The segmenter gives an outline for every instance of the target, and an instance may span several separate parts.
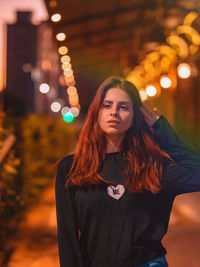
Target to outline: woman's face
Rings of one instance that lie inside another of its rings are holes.
[[[104,131],[106,135],[110,136],[117,136],[122,137],[124,136],[126,131],[128,130],[132,123],[133,117],[133,105],[131,100],[129,96],[124,90],[117,88],[110,88],[106,93],[106,94],[101,107],[99,111],[98,117],[98,121],[100,128]]]

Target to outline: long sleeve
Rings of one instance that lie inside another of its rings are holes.
[[[154,132],[154,136],[156,140],[159,144],[162,149],[174,160],[175,164],[169,165],[164,169],[163,174],[163,184],[166,189],[176,194],[191,192],[195,192],[200,191],[200,155],[196,152],[189,146],[182,141],[173,129],[169,123],[163,115],[162,115],[153,126]]]
[[[64,187],[66,179],[67,172],[69,171],[69,164],[71,160],[70,155],[61,160],[57,166],[57,170],[55,188],[56,204],[57,224],[58,242],[60,265],[62,267],[82,267],[81,259],[81,255],[79,247],[78,227],[78,223],[74,207],[72,196],[72,189]]]

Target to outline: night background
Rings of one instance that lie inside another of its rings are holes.
[[[0,242],[0,266],[4,267],[59,267],[58,254],[54,189],[56,165],[60,158],[75,151],[77,139],[90,103],[100,83],[106,78],[113,75],[121,76],[135,84],[138,89],[143,102],[151,107],[157,107],[173,126],[179,135],[198,152],[200,149],[200,2],[196,0],[103,0],[99,1],[91,0],[18,0],[0,0],[1,13],[0,18]],[[177,196],[171,217],[169,230],[163,242],[168,252],[167,257],[170,267],[180,267],[185,266],[200,267],[200,192]]]

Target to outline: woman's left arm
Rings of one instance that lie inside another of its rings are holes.
[[[163,115],[158,116],[158,115],[149,112],[148,111],[149,107],[145,107],[145,110],[144,115],[148,122],[150,121],[151,125],[149,124],[154,130],[154,136],[160,147],[173,159],[175,164],[171,164],[166,167],[163,172],[163,182],[165,187],[171,191],[177,194],[191,192],[195,192],[200,191],[200,154],[194,151],[191,147],[181,140],[177,134],[169,123]],[[148,120],[146,116],[145,116],[145,112],[148,112]]]

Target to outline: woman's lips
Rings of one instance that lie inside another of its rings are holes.
[[[115,120],[112,120],[108,121],[108,123],[114,125],[118,125],[119,123],[119,121]]]

